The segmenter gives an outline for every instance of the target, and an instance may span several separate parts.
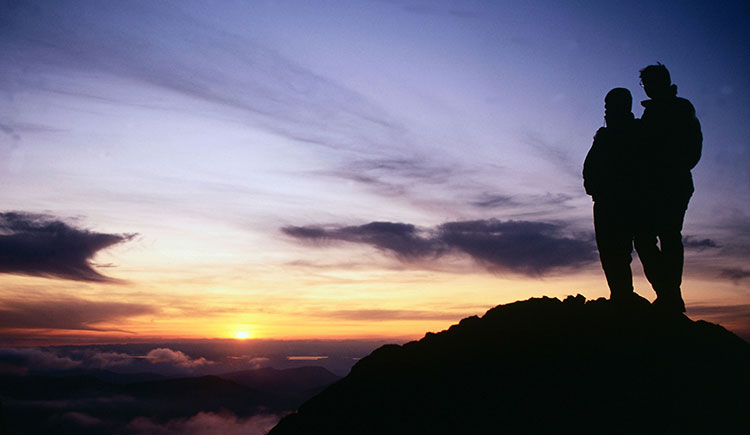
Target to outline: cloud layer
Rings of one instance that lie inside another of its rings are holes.
[[[720,271],[719,277],[723,278],[728,279],[738,284],[743,280],[750,278],[750,271],[743,268],[725,268]]]
[[[699,251],[703,251],[707,249],[717,249],[722,247],[713,240],[708,238],[702,239],[692,236],[684,236],[683,241],[684,247],[687,249],[691,249]]]
[[[61,356],[49,351],[37,348],[0,348],[0,374],[5,374],[4,371],[14,372],[12,368],[17,367],[20,372],[24,372],[28,370],[62,370],[74,368],[81,365],[81,361],[74,360],[67,356]]]
[[[126,429],[129,433],[138,434],[155,434],[162,435],[183,434],[206,435],[220,434],[227,435],[262,435],[268,433],[278,422],[281,416],[273,414],[260,414],[245,418],[240,418],[229,412],[216,413],[212,412],[201,412],[187,419],[182,418],[171,420],[163,424],[156,422],[149,418],[139,417],[130,422]]]
[[[321,317],[349,320],[389,321],[394,320],[440,320],[457,321],[464,317],[468,317],[471,314],[465,313],[421,310],[401,310],[379,309],[354,309],[350,310],[325,311],[319,314]]]
[[[98,324],[112,322],[135,316],[157,313],[158,309],[149,305],[132,303],[91,301],[77,298],[53,298],[42,300],[29,300],[18,298],[0,301],[0,330],[7,329],[48,329],[71,330],[114,331],[126,332],[118,329],[102,327]]]
[[[740,304],[738,305],[693,305],[688,307],[688,312],[692,318],[699,318],[709,320],[707,321],[718,323],[734,332],[746,340],[750,340],[750,304]]]
[[[393,255],[401,261],[411,263],[437,259],[448,254],[462,253],[469,256],[488,270],[494,272],[512,272],[530,276],[539,276],[555,270],[576,268],[596,260],[596,249],[591,236],[565,235],[563,225],[543,222],[488,220],[480,220],[449,222],[432,229],[420,229],[410,223],[374,222],[357,226],[288,226],[281,229],[283,233],[300,241],[317,245],[341,241],[368,245]]]
[[[0,213],[0,273],[50,277],[81,281],[100,282],[111,282],[115,280],[101,274],[92,267],[91,259],[100,251],[133,238],[136,234],[110,234],[98,233],[74,227],[50,216],[19,212]]]
[[[202,355],[194,358],[182,351],[163,346],[152,348],[148,351],[137,349],[127,349],[123,352],[101,349],[94,346],[73,348],[40,347],[0,348],[0,374],[21,374],[31,371],[57,371],[77,368],[84,369],[102,369],[126,372],[152,371],[164,374],[189,374],[217,364]],[[263,363],[268,363],[267,359],[247,362],[247,366],[257,368]],[[152,345],[144,345],[146,349]]]
[[[167,348],[157,348],[148,352],[145,358],[152,363],[157,364],[170,364],[177,367],[188,368],[193,368],[205,365],[212,363],[203,357],[193,359],[181,351],[177,350],[177,351]]]

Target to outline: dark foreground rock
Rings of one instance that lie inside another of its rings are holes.
[[[750,344],[721,327],[704,321],[694,322],[682,315],[665,316],[654,311],[646,301],[628,310],[621,310],[604,300],[588,301],[580,296],[562,301],[546,297],[494,307],[482,317],[469,317],[447,330],[401,346],[385,345],[357,363],[348,375],[301,406],[298,412],[285,417],[269,434],[273,435],[293,434],[568,433],[747,433],[750,423]]]

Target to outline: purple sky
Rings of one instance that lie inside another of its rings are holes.
[[[247,328],[260,337],[413,335],[510,300],[549,294],[555,296],[581,292],[592,298],[608,294],[592,243],[591,202],[582,189],[581,166],[596,129],[603,125],[603,96],[613,87],[629,87],[636,101],[645,98],[638,84],[638,70],[659,60],[669,68],[680,95],[693,101],[704,131],[704,155],[694,173],[696,187],[683,232],[689,237],[684,290],[690,313],[733,325],[750,324],[750,165],[748,5],[742,2],[669,2],[225,1],[6,1],[0,4],[0,217],[0,258],[13,259],[0,266],[0,310],[24,325],[0,324],[1,334],[97,332],[176,336],[189,325],[201,324],[191,336],[228,336]],[[71,322],[45,322],[53,308],[79,315]],[[52,261],[41,263],[31,254],[41,249],[58,252]],[[652,299],[647,283],[639,278],[637,291]],[[80,306],[90,306],[95,315],[80,314]],[[304,231],[321,231],[326,243]]]

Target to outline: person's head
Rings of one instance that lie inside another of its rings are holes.
[[[605,120],[609,126],[624,120],[633,118],[632,111],[632,96],[629,90],[625,88],[614,88],[605,95]]]
[[[641,70],[640,73],[641,84],[647,96],[653,99],[657,99],[676,95],[677,87],[671,83],[670,73],[666,67],[662,64],[657,62],[657,65],[650,65]]]

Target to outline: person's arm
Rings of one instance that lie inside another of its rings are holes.
[[[681,104],[680,111],[679,125],[678,126],[680,135],[679,142],[681,149],[677,151],[680,153],[682,167],[689,170],[696,166],[701,157],[702,151],[702,144],[703,138],[700,123],[696,115],[693,105],[687,99],[680,99]]]
[[[600,128],[595,135],[593,143],[584,161],[583,172],[584,186],[586,193],[596,200],[601,186],[601,168],[602,164],[601,147],[601,142],[602,136],[606,134],[604,128]]]
[[[687,147],[686,160],[686,166],[690,169],[694,168],[697,164],[701,157],[702,151],[702,145],[703,137],[700,124],[694,109],[690,104],[691,111],[688,119],[686,143]]]

